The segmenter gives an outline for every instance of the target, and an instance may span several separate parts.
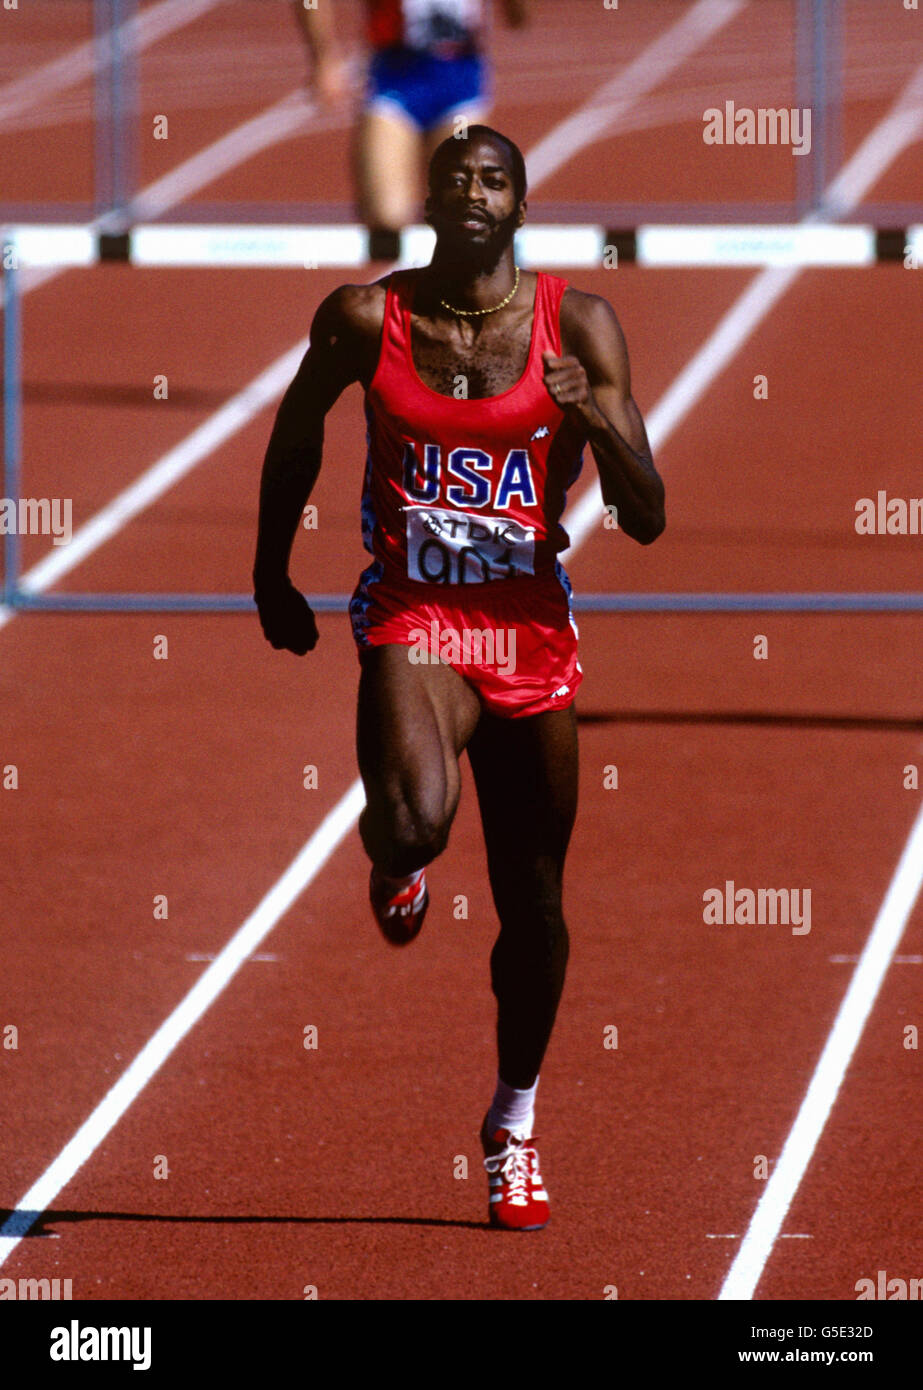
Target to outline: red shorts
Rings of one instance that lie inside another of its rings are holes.
[[[449,663],[472,686],[489,712],[506,717],[521,717],[569,707],[584,676],[577,658],[577,629],[570,607],[571,585],[560,562],[553,573],[473,585],[427,585],[386,575],[378,560],[364,572],[350,604],[353,633],[359,651],[392,642],[410,647],[409,660],[421,664]]]

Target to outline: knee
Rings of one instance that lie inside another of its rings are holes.
[[[449,823],[440,815],[431,812],[424,808],[410,806],[406,803],[402,803],[392,809],[390,828],[390,838],[395,849],[405,855],[416,856],[421,864],[438,856],[446,848],[449,832]]]
[[[425,801],[413,801],[401,796],[385,796],[370,801],[363,818],[363,839],[374,863],[395,873],[409,872],[430,862],[442,853],[447,844],[451,819]]]

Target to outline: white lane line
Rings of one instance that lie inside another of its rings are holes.
[[[802,266],[770,267],[758,273],[653,408],[646,422],[652,453],[657,452],[802,271]],[[921,63],[898,96],[891,109],[865,139],[825,192],[823,215],[843,215],[856,207],[890,164],[923,133],[923,67]],[[597,479],[585,490],[562,521],[572,539],[570,549],[562,553],[564,563],[591,530],[601,525],[603,514],[602,493]],[[813,215],[803,220],[808,223],[819,219]]]
[[[923,806],[914,825],[797,1116],[718,1297],[724,1301],[752,1299],[782,1225],[822,1133],[884,977],[923,884]]]
[[[575,112],[560,122],[530,150],[526,158],[530,189],[535,187],[582,149],[598,140],[624,112],[670,75],[719,30],[746,7],[747,0],[699,0],[682,17],[650,43],[636,58],[603,85]]]
[[[41,593],[83,561],[196,466],[241,429],[286,389],[308,347],[310,338],[306,337],[282,355],[203,423],[107,504],[75,532],[69,544],[51,551],[22,577],[19,587],[27,594]],[[9,622],[17,610],[0,605],[0,629]]]
[[[33,71],[29,72],[0,88],[0,124],[8,122],[52,95],[70,88],[90,77],[111,58],[113,30],[98,37],[85,41],[60,57]],[[160,2],[123,24],[115,31],[116,41],[126,52],[138,52],[188,24],[216,6],[220,0],[160,0]]]
[[[0,1267],[7,1259],[41,1213],[45,1211],[102,1142],[165,1061],[220,994],[243,963],[251,957],[281,917],[316,876],[354,824],[365,800],[360,783],[356,782],[340,800],[272,888],[149,1041],[49,1167],[23,1197],[0,1231]]]

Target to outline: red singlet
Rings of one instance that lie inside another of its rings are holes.
[[[569,705],[582,678],[576,651],[576,628],[569,608],[570,584],[557,556],[570,542],[560,522],[568,488],[579,474],[585,438],[552,400],[543,382],[542,352],[562,353],[558,310],[567,282],[552,275],[538,274],[529,357],[521,379],[501,395],[479,399],[445,396],[422,383],[412,361],[410,313],[417,271],[389,277],[379,361],[366,397],[368,453],[362,499],[363,540],[376,560],[364,573],[350,606],[355,639],[360,648],[394,641],[411,647],[410,660],[447,661],[472,683],[489,710],[506,715],[526,715]]]

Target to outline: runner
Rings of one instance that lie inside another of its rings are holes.
[[[430,266],[335,290],[316,311],[311,346],[279,408],[263,468],[254,586],[262,627],[272,646],[304,654],[318,642],[313,613],[286,575],[291,544],[321,464],[324,416],[347,385],[359,380],[365,392],[369,444],[361,508],[364,540],[374,559],[362,576],[349,608],[360,660],[357,754],[367,800],[359,831],[372,864],[370,894],[377,922],[390,943],[405,945],[419,933],[428,906],[425,867],[445,848],[460,793],[459,756],[467,748],[477,787],[492,892],[501,926],[491,957],[491,982],[497,1001],[498,1079],[481,1131],[494,1225],[535,1230],[549,1218],[532,1132],[537,1081],[562,992],[570,943],[561,902],[563,868],[577,802],[577,736],[574,698],[581,679],[567,577],[557,557],[569,542],[559,519],[589,441],[607,507],[616,507],[619,529],[646,545],[664,528],[664,492],[631,391],[627,349],[609,303],[550,275],[523,272],[514,263],[514,233],[526,216],[526,177],[522,155],[512,141],[484,126],[474,126],[465,140],[447,139],[431,159],[427,216],[437,235]]]
[[[370,230],[370,259],[393,260],[399,256],[399,233],[416,215],[420,169],[423,161],[443,139],[453,135],[458,117],[473,123],[487,116],[490,104],[490,72],[484,50],[486,16],[483,0],[365,0],[368,42],[372,52],[357,130],[354,156],[360,215]],[[321,0],[314,9],[305,7],[304,0],[292,0],[312,61],[311,89],[323,104],[333,105],[346,99],[349,89],[348,71],[335,31],[337,8],[333,0]],[[503,15],[512,27],[526,22],[526,0],[502,0]]]

